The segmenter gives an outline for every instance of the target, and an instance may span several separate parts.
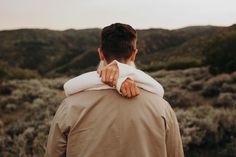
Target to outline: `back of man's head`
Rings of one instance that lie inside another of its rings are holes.
[[[104,28],[103,29],[101,33],[101,50],[103,51],[104,57],[105,57],[107,61],[111,61],[115,59],[118,60],[125,60],[129,58],[136,48],[137,37],[137,33],[130,25],[119,23],[114,23],[116,24],[111,24],[111,25]]]

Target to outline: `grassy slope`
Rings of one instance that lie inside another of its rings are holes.
[[[52,75],[57,76],[78,74],[95,67],[98,62],[98,58],[96,50],[99,45],[99,37],[100,29],[75,30],[57,31],[35,29],[20,29],[22,30],[0,31],[0,63],[6,64],[10,67],[17,67],[23,69],[31,69],[44,76]],[[194,66],[201,66],[202,54],[202,50],[210,39],[217,34],[228,29],[223,27],[205,26],[197,26],[193,27],[188,27],[176,30],[151,29],[147,30],[138,30],[139,41],[138,42],[139,53],[137,59],[138,66],[142,69],[153,71],[163,68],[171,69],[175,68],[184,68]]]
[[[206,148],[210,150],[214,149],[222,155],[227,153],[227,156],[233,155],[236,151],[234,146],[236,143],[235,137],[236,133],[236,76],[236,72],[229,74],[222,74],[215,76],[209,75],[207,67],[195,68],[183,70],[167,71],[163,70],[151,73],[152,76],[163,84],[165,91],[165,97],[174,109],[178,118],[185,151],[193,151],[197,148],[201,149]],[[20,151],[24,157],[32,155],[37,156],[42,156],[51,120],[58,106],[64,97],[62,89],[62,85],[69,78],[58,78],[56,79],[42,79],[20,80],[12,80],[4,81],[0,89],[0,108],[2,112],[0,116],[0,130],[2,130],[0,137],[4,149],[0,147],[0,155],[13,156]]]

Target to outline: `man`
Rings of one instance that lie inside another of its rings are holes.
[[[47,144],[46,157],[53,157],[63,156],[74,157],[183,157],[183,151],[178,124],[175,114],[168,103],[159,95],[154,92],[150,92],[141,88],[139,95],[131,99],[127,99],[119,94],[113,89],[102,89],[100,90],[87,90],[68,96],[61,104],[52,122]],[[99,50],[99,57],[106,66],[114,60],[130,65],[134,61],[137,51],[136,45],[137,37],[136,32],[131,26],[124,24],[116,23],[104,28],[101,34],[101,47]],[[102,81],[112,86],[117,82],[105,76],[116,76],[104,74],[108,70],[99,70],[102,77]]]

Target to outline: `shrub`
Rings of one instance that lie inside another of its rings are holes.
[[[13,111],[17,109],[17,106],[14,104],[7,104],[6,107],[6,111],[11,112],[9,111]]]
[[[231,93],[220,93],[220,94],[217,99],[216,99],[214,104],[212,105],[215,107],[221,107],[232,108],[236,108],[236,95],[235,95]]]
[[[232,73],[231,76],[233,80],[233,83],[236,83],[236,71]]]
[[[193,67],[198,67],[202,65],[200,61],[191,59],[181,59],[183,60],[172,61],[168,63],[167,64],[165,67],[165,69],[169,70],[180,69],[185,69]]]
[[[225,72],[231,72],[236,70],[236,54],[235,56],[236,48],[236,32],[232,32],[234,33],[228,33],[221,36],[219,36],[212,40],[208,46],[205,49],[203,54],[205,55],[205,63],[209,65],[210,65],[210,69],[209,69],[212,74],[215,74]]]
[[[215,148],[219,146],[219,145],[224,148],[228,150],[232,149],[230,144],[236,137],[236,109],[232,110],[216,109],[210,106],[203,106],[199,107],[195,107],[185,110],[180,109],[176,110],[176,114],[179,122],[183,143],[185,150],[196,148],[196,147],[201,148]]]
[[[233,80],[229,74],[220,74],[222,75],[218,75],[215,77],[210,78],[204,85],[203,92],[202,90],[202,95],[206,97],[212,97],[217,96],[220,92],[221,87],[223,83],[231,83]]]
[[[236,84],[232,84],[224,83],[223,84],[221,88],[221,92],[225,92],[226,93],[227,92],[232,93],[236,93]]]
[[[183,74],[188,77],[192,77],[194,79],[192,80],[198,81],[196,80],[200,81],[198,80],[204,80],[210,77],[210,75],[208,71],[208,67],[203,67],[199,68],[193,68],[187,69],[183,71]]]
[[[217,123],[214,123],[213,117],[209,116],[206,116],[209,115],[213,115],[211,114],[215,111],[212,108],[208,107],[202,107],[198,108],[193,108],[190,110],[185,111],[183,110],[177,110],[176,115],[177,113],[178,120],[180,124],[180,128],[182,136],[184,148],[189,149],[189,147],[193,145],[198,146],[200,146],[205,142],[204,139],[205,138],[207,133],[210,132],[214,132],[216,127],[217,127]],[[208,114],[206,115],[205,112],[206,113]]]
[[[16,156],[16,154],[20,156],[43,156],[47,137],[51,120],[56,111],[57,107],[61,102],[64,97],[62,90],[58,87],[62,86],[65,80],[66,79],[45,79],[41,80],[33,79],[28,80],[7,80],[3,81],[4,86],[8,88],[13,88],[9,95],[1,95],[0,100],[0,107],[1,111],[1,116],[4,120],[5,125],[3,131],[3,135],[0,135],[0,141],[4,144],[0,146],[0,156]],[[11,111],[10,115],[8,111]]]
[[[193,91],[197,91],[201,90],[203,86],[203,82],[201,81],[195,81],[189,84],[188,89]]]
[[[25,79],[34,78],[38,78],[41,76],[36,71],[28,69],[18,68],[20,67],[15,67],[11,66],[4,62],[0,62],[0,68],[1,66],[0,73],[0,78],[3,79]]]
[[[15,67],[15,69],[14,67],[8,75],[9,75],[9,78],[14,79],[25,79],[34,78],[38,78],[41,76],[35,71],[27,69],[23,69]]]
[[[233,139],[232,142],[228,143],[224,149],[221,153],[222,156],[233,157],[235,157],[236,151],[236,139]]]
[[[194,106],[199,104],[198,100],[196,99],[195,98],[193,102],[193,98],[194,96],[192,94],[187,91],[186,91],[179,89],[173,89],[173,90],[166,92],[165,95],[166,100],[169,102],[172,107],[177,107],[184,108]]]
[[[9,84],[2,83],[0,87],[0,95],[10,95],[15,87],[13,85]]]

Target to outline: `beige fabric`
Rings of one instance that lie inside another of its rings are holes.
[[[140,95],[132,99],[128,99],[121,96],[115,90],[109,89],[96,91],[85,91],[71,96],[65,99],[59,107],[52,122],[49,135],[46,153],[45,157],[61,157],[65,156],[70,157],[183,157],[183,151],[178,124],[175,114],[168,103],[164,99],[157,95],[141,89]]]

